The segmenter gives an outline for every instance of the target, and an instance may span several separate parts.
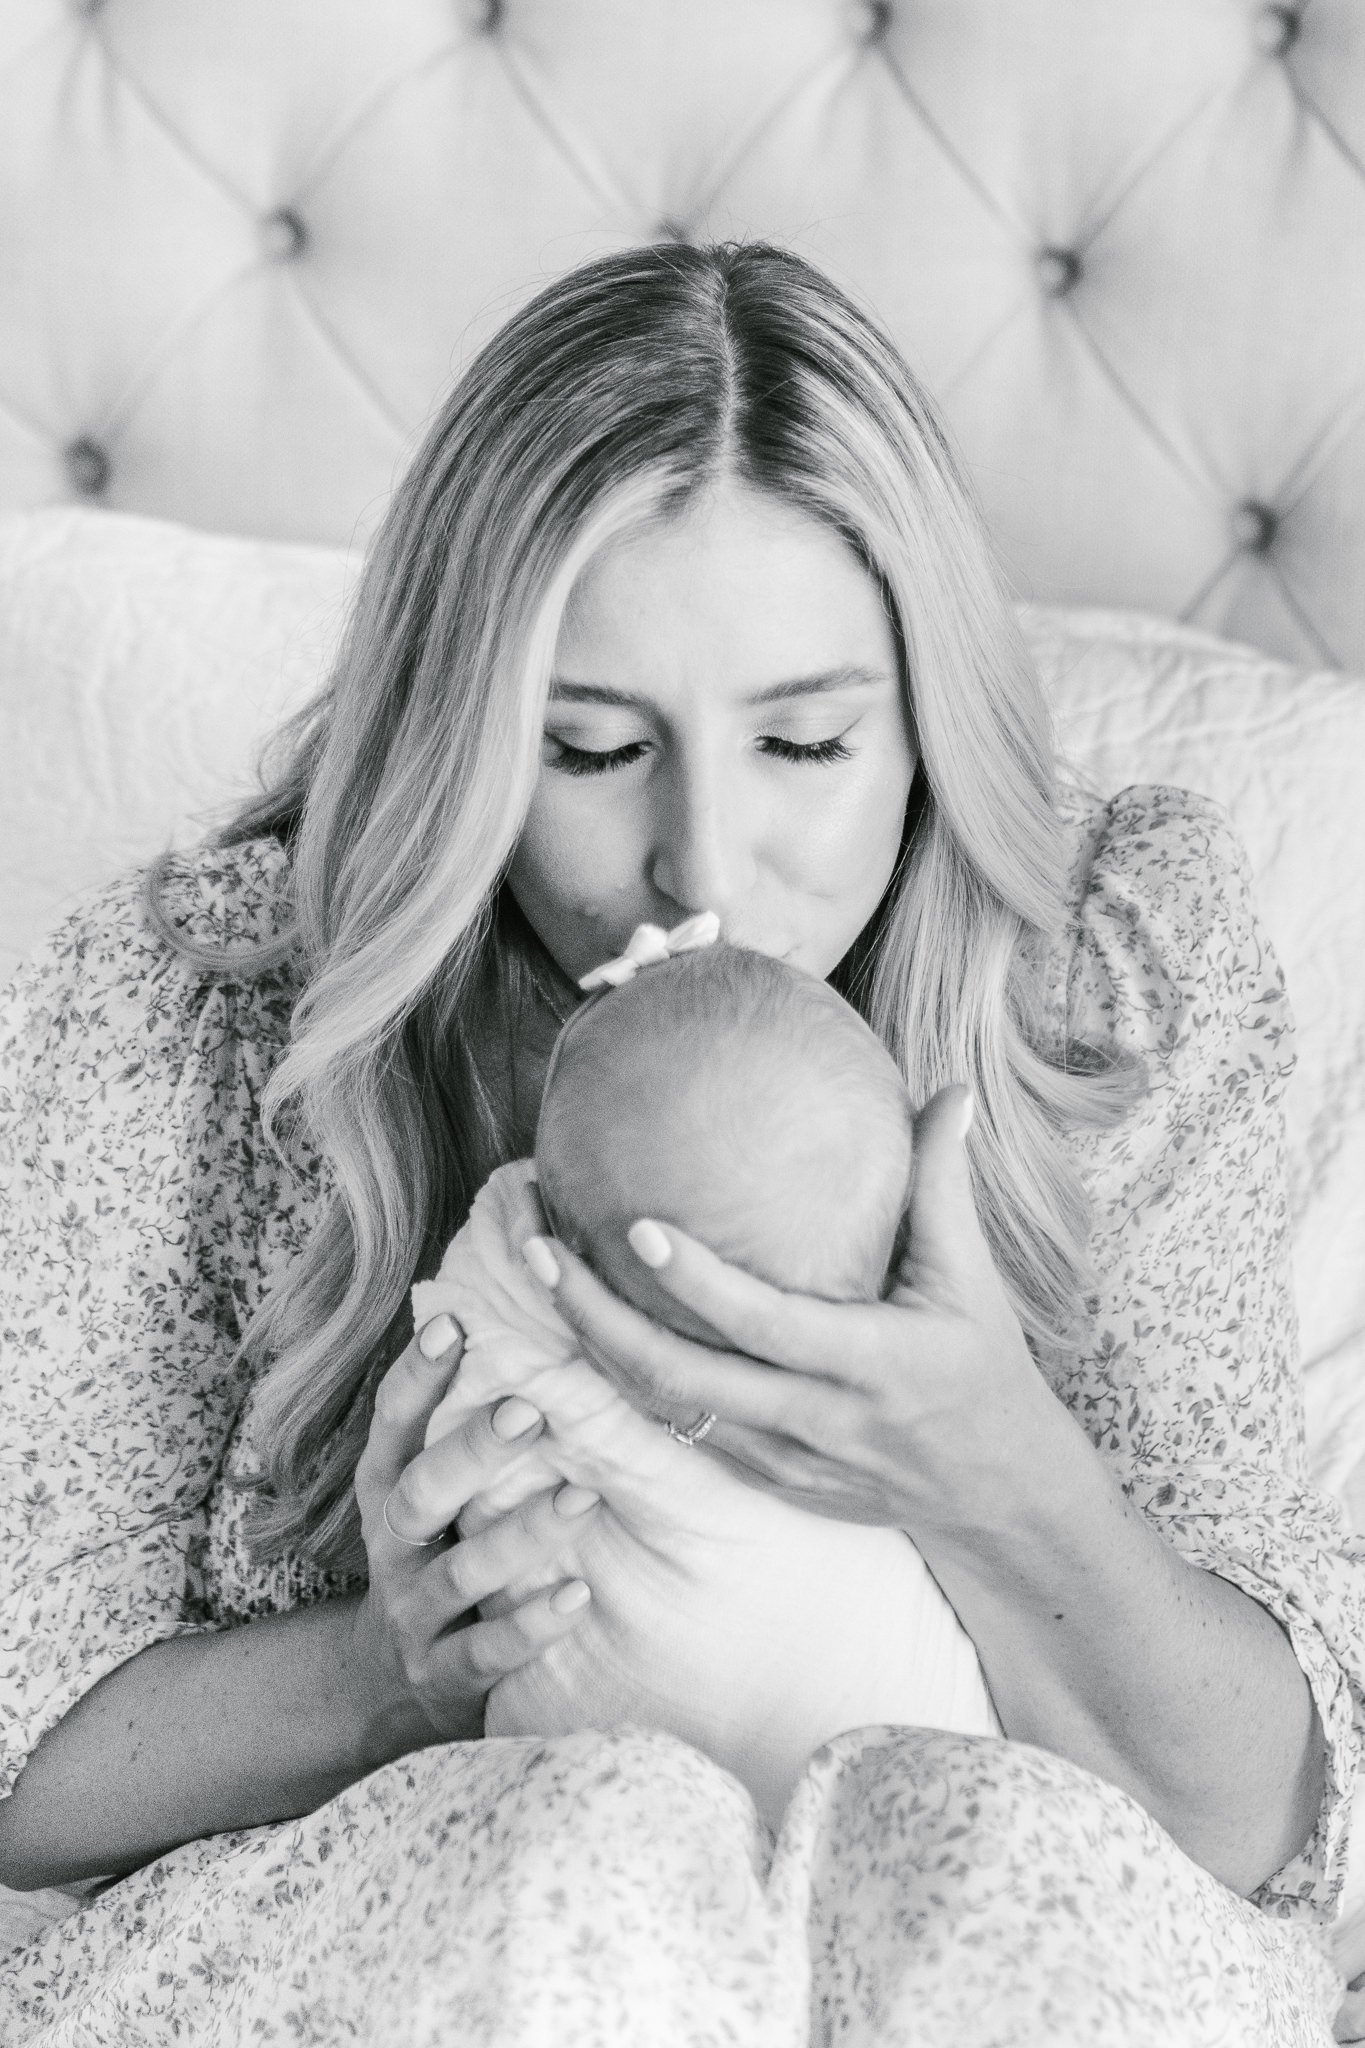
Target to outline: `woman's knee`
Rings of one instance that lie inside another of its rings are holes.
[[[813,1756],[807,1774],[828,1822],[838,1813],[837,1829],[874,1830],[882,1841],[898,1843],[908,1866],[939,1872],[947,1865],[972,1866],[982,1878],[1020,1859],[1034,1864],[1042,1852],[1054,1858],[1054,1868],[1083,1863],[1093,1884],[1105,1877],[1125,1889],[1132,1881],[1133,1858],[1182,1854],[1144,1809],[1122,1790],[1059,1755],[1005,1739],[925,1729],[879,1727],[848,1731]]]

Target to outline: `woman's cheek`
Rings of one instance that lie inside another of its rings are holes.
[[[628,829],[603,805],[575,801],[576,789],[539,792],[510,865],[509,878],[514,897],[563,970],[576,978],[617,949],[617,937],[640,919],[633,915],[639,890],[639,866]]]
[[[880,764],[869,764],[868,773],[848,777],[836,799],[818,811],[812,805],[801,837],[813,881],[822,877],[826,892],[861,896],[870,889],[879,897],[899,856],[905,806],[900,778],[888,775]]]
[[[598,800],[574,806],[565,819],[555,850],[553,872],[564,892],[569,907],[579,916],[610,923],[614,932],[624,902],[639,894],[643,864],[637,825],[628,806],[603,800],[597,791]]]
[[[883,743],[870,748],[867,757],[868,775],[855,801],[856,820],[850,851],[861,860],[864,874],[875,882],[879,896],[900,857],[907,808],[919,762],[900,728],[886,735]]]

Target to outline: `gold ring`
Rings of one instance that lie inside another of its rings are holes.
[[[430,1547],[442,1540],[441,1533],[430,1539],[412,1539],[403,1535],[394,1528],[389,1516],[389,1501],[392,1497],[391,1492],[384,1500],[381,1512],[384,1524],[390,1535],[396,1540],[409,1547],[421,1548]]]

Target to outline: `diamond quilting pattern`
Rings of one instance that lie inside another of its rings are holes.
[[[1354,0],[1311,0],[1269,16],[1256,0],[845,0],[639,0],[387,0],[104,0],[7,0],[0,44],[0,506],[17,507],[85,490],[68,452],[86,444],[105,456],[98,501],[230,530],[345,541],[372,524],[436,397],[478,345],[548,277],[598,251],[664,235],[773,235],[821,261],[881,315],[946,403],[1005,552],[1028,595],[1166,610],[1290,655],[1365,667],[1365,581],[1358,577],[1365,491],[1365,20]],[[1237,544],[1235,512],[1252,502],[1274,514],[1262,547]]]

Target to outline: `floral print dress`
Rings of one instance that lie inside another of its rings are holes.
[[[476,2048],[850,2044],[975,2048],[1081,2043],[1297,2048],[1326,2043],[1340,1983],[1318,1945],[1340,1888],[1350,1796],[1365,1720],[1365,1558],[1337,1506],[1306,1483],[1290,1285],[1281,1099],[1292,1065],[1292,1026],[1277,966],[1252,910],[1244,856],[1217,806],[1179,790],[1133,787],[1106,803],[1075,800],[1072,916],[1050,982],[1056,1031],[1130,1047],[1150,1068],[1151,1090],[1118,1129],[1073,1140],[1092,1197],[1098,1294],[1085,1355],[1055,1385],[1139,1508],[1182,1555],[1251,1593],[1284,1627],[1312,1687],[1330,1755],[1322,1812],[1306,1848],[1247,1902],[1201,1871],[1128,1796],[1045,1751],[1006,1741],[886,1727],[848,1731],[813,1756],[774,1838],[735,1778],[672,1736],[639,1728],[437,1746],[382,1768],[305,1818],[195,1841],[111,1886],[0,1960],[0,2039],[6,2048],[331,2043]],[[249,1316],[306,1240],[323,1200],[318,1174],[289,1175],[260,1135],[260,1094],[286,1043],[295,990],[284,968],[251,982],[200,973],[148,930],[135,877],[81,903],[20,973],[0,1008],[0,1347],[0,1790],[8,1790],[37,1742],[100,1677],[146,1646],[185,1630],[226,1628],[342,1589],[296,1559],[251,1566],[230,1474],[253,1466],[250,1388],[231,1359]],[[273,840],[179,857],[168,901],[193,937],[235,945],[275,933],[286,914],[287,855]]]

